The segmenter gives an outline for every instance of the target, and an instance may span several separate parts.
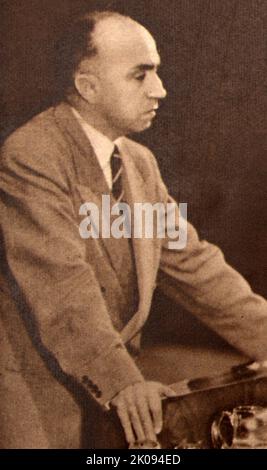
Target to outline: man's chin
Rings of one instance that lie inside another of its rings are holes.
[[[152,119],[150,120],[148,122],[148,120],[144,122],[144,121],[138,125],[134,126],[136,127],[131,127],[131,129],[129,129],[127,133],[123,134],[126,135],[128,135],[142,132],[146,130],[151,127],[152,123]]]
[[[142,124],[141,123],[139,128],[140,129],[136,130],[136,132],[140,132],[144,131],[152,126],[152,119],[151,119],[149,120],[148,120],[144,122]]]

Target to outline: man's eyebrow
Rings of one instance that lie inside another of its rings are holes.
[[[136,66],[132,69],[132,72],[143,72],[153,70],[157,70],[159,68],[160,64],[160,62],[152,64],[146,63],[148,64],[140,64]]]

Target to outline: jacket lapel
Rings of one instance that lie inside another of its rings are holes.
[[[142,177],[135,165],[131,150],[124,139],[122,138],[119,146],[123,161],[125,174],[127,202],[131,208],[132,220],[132,240],[134,251],[138,282],[140,303],[138,312],[132,318],[128,323],[122,332],[122,336],[125,342],[132,338],[143,326],[149,313],[157,272],[156,266],[155,240],[146,238],[134,238],[133,216],[134,212],[134,203],[139,202],[149,202],[150,199],[148,190]]]

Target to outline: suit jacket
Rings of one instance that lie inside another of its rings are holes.
[[[0,191],[1,197],[1,224],[3,237],[1,287],[1,363],[2,447],[79,447],[82,411],[91,397],[102,406],[126,386],[144,379],[129,351],[131,344],[138,344],[140,333],[149,313],[153,292],[156,285],[248,356],[258,359],[267,358],[267,302],[262,298],[252,293],[246,281],[226,263],[220,250],[205,241],[200,241],[194,228],[189,224],[187,246],[182,250],[169,250],[167,238],[132,239],[135,259],[139,292],[138,310],[126,324],[118,316],[118,301],[125,296],[118,279],[112,239],[82,239],[78,231],[81,220],[79,209],[82,203],[89,201],[100,205],[102,194],[110,194],[94,153],[67,103],[61,103],[34,118],[8,138],[2,150]],[[120,144],[126,178],[127,200],[131,208],[135,202],[166,203],[170,198],[162,180],[154,157],[148,149],[125,137]]]

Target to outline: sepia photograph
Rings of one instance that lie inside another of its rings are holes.
[[[87,464],[106,464],[100,449],[155,449],[155,461],[164,456],[164,449],[267,449],[267,82],[266,58],[267,2],[263,0],[1,0],[0,37],[1,53],[0,202],[0,449],[89,449]]]

